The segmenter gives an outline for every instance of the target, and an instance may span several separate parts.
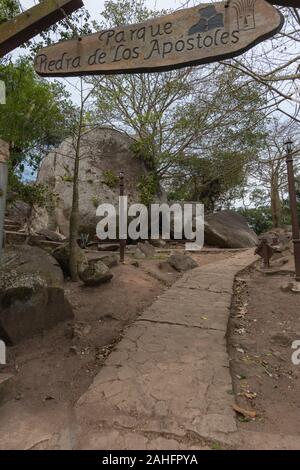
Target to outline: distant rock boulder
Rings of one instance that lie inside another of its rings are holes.
[[[233,211],[221,211],[205,216],[205,244],[211,246],[222,248],[242,248],[255,247],[258,242],[258,238],[254,231],[249,226],[245,218],[239,214]]]
[[[89,233],[92,238],[96,233],[96,225],[98,221],[96,217],[96,208],[102,203],[118,204],[119,192],[119,173],[124,172],[125,193],[128,197],[129,204],[140,202],[140,193],[138,185],[148,173],[142,160],[131,150],[135,140],[125,134],[112,129],[104,128],[99,128],[84,135],[81,144],[81,155],[79,175],[79,218],[80,222],[79,233]],[[48,186],[56,196],[52,202],[45,208],[37,208],[37,214],[34,220],[33,229],[39,231],[46,228],[50,230],[57,231],[68,237],[69,232],[69,222],[71,213],[74,160],[75,149],[71,139],[66,139],[58,148],[47,155],[42,161],[38,175],[37,182]],[[159,201],[164,195],[158,193],[155,200]]]
[[[39,248],[25,245],[4,251],[0,261],[0,338],[8,344],[15,344],[24,339],[29,338],[54,326],[61,321],[73,318],[73,311],[64,294],[63,281],[63,274],[55,259]]]

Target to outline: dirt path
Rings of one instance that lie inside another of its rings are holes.
[[[86,288],[78,284],[66,284],[67,294],[75,309],[75,321],[68,324],[61,324],[41,337],[36,337],[8,350],[8,364],[4,371],[14,373],[15,378],[5,390],[1,390],[0,423],[0,448],[42,448],[50,442],[53,447],[66,448],[72,447],[69,434],[65,437],[60,433],[57,437],[53,430],[68,427],[68,423],[73,420],[73,405],[88,388],[96,375],[101,369],[107,357],[121,338],[125,329],[179,277],[175,271],[163,272],[158,268],[159,260],[147,260],[139,261],[139,267],[132,266],[129,258],[127,264],[113,269],[114,277],[113,281],[96,289]],[[212,252],[195,256],[201,266],[234,256],[231,252]]]
[[[300,367],[293,364],[291,359],[293,351],[291,347],[293,342],[300,339],[300,295],[290,292],[283,292],[281,288],[287,281],[289,277],[283,275],[267,276],[253,269],[240,275],[235,285],[235,298],[229,331],[229,352],[231,359],[231,369],[237,402],[245,409],[255,411],[258,415],[253,419],[239,417],[238,424],[240,431],[245,433],[249,442],[244,442],[244,447],[261,448],[300,448],[300,423],[299,419],[300,399]]]
[[[252,250],[235,254],[228,259],[194,269],[183,276],[134,322],[108,358],[87,392],[78,401],[75,408],[76,423],[78,427],[75,438],[75,449],[202,449],[217,443],[231,443],[238,432],[233,408],[234,400],[227,351],[226,335],[230,311],[234,279],[236,274],[255,260]]]

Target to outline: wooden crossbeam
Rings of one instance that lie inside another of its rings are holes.
[[[270,3],[274,5],[289,7],[300,8],[300,0],[266,0]]]
[[[82,0],[44,0],[44,1],[33,7],[27,10],[23,13],[0,25],[0,58],[6,54],[45,30],[60,20],[64,18],[64,14],[69,14],[82,7],[83,3]]]

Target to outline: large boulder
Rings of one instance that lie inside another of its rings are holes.
[[[258,242],[258,238],[254,231],[249,227],[245,218],[236,212],[230,211],[221,211],[210,215],[205,216],[205,244],[221,248],[247,248],[256,246]]]
[[[88,233],[93,237],[96,232],[96,225],[98,221],[96,217],[96,209],[100,203],[110,203],[118,206],[119,190],[119,173],[123,172],[125,176],[125,193],[128,197],[129,204],[139,202],[140,196],[138,185],[148,173],[142,160],[131,150],[135,140],[124,134],[115,130],[106,128],[99,128],[84,135],[81,142],[81,156],[79,174],[79,216],[80,224],[79,233]],[[72,200],[74,157],[74,146],[71,139],[67,139],[54,151],[48,154],[42,161],[38,175],[37,181],[48,186],[56,196],[46,208],[37,208],[37,215],[34,221],[33,228],[37,231],[42,228],[47,228],[51,230],[56,230],[68,237]],[[156,201],[160,200],[163,194],[157,194]]]
[[[63,274],[55,259],[39,248],[28,246],[21,246],[5,251],[0,260],[0,338],[8,344],[15,344],[24,339],[38,334],[64,320],[73,318],[73,311],[64,294],[63,283]]]

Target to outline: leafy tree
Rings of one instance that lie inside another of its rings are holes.
[[[259,235],[263,233],[267,232],[273,228],[272,215],[271,208],[267,206],[262,206],[254,208],[240,208],[236,211],[245,217],[250,227]]]
[[[11,19],[20,12],[20,9],[19,4],[17,0],[1,0],[0,7],[0,24],[1,24]]]
[[[114,76],[94,77],[87,80],[95,86],[96,119],[103,124],[122,130],[136,137],[136,143],[133,147],[138,157],[142,158],[151,174],[148,183],[144,181],[139,182],[139,187],[144,187],[143,196],[149,199],[153,191],[153,183],[157,185],[163,181],[166,186],[172,188],[171,195],[198,200],[208,191],[207,200],[212,208],[217,200],[229,193],[238,184],[242,183],[247,164],[254,155],[261,142],[261,124],[263,116],[259,109],[264,105],[259,93],[259,86],[245,86],[238,73],[219,64],[213,64],[205,67],[188,67],[184,69],[161,73]],[[149,10],[143,1],[122,0],[118,1],[110,0],[105,3],[105,8],[102,14],[103,22],[94,25],[98,29],[105,29],[123,24],[140,22],[150,17],[165,13]]]
[[[29,166],[32,170],[36,170],[43,155],[59,143],[67,136],[74,111],[65,88],[58,82],[51,83],[37,77],[32,68],[31,64],[26,60],[20,60],[15,64],[10,62],[6,65],[0,64],[0,73],[6,83],[7,95],[6,105],[2,105],[0,109],[0,138],[8,142],[10,147],[10,162],[12,171],[22,175],[25,168]]]

